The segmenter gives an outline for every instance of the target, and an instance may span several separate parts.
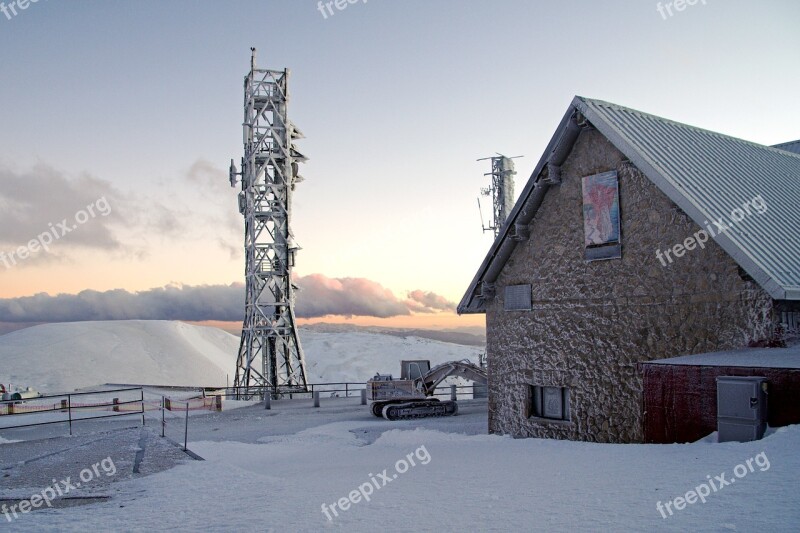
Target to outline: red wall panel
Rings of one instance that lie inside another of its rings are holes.
[[[788,369],[650,364],[644,363],[638,366],[643,374],[643,430],[645,443],[662,443],[693,442],[716,430],[717,423],[716,380],[717,376],[762,376],[768,378],[768,422],[771,427],[776,427],[800,423],[800,369]]]

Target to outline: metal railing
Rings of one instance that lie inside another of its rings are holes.
[[[69,424],[69,434],[73,435],[73,424],[86,421],[135,415],[141,417],[142,425],[145,425],[145,410],[144,391],[142,387],[129,388],[34,397],[20,400],[6,400],[0,401],[0,407],[5,407],[6,412],[0,415],[0,419],[4,422],[10,417],[33,416],[48,413],[67,413],[66,420],[62,419],[11,425],[0,424],[0,430],[26,428],[58,424]],[[77,403],[72,399],[89,396],[106,396],[112,394],[126,393],[139,392],[139,399],[121,401],[117,398],[113,398],[110,403],[91,403],[83,404]],[[106,410],[111,407],[111,413],[97,416],[73,416],[90,410]],[[40,402],[59,398],[60,402],[52,407],[48,405],[34,405]],[[139,406],[134,411],[123,406]]]
[[[331,383],[308,384],[307,390],[292,389],[285,387],[278,387],[277,393],[270,395],[274,398],[277,396],[292,399],[296,396],[313,398],[315,393],[344,393],[343,397],[357,397],[367,388],[365,382],[336,382]],[[226,399],[243,399],[247,400],[256,399],[263,400],[268,393],[275,389],[270,386],[256,388],[236,387],[222,387],[217,390],[224,390]],[[467,385],[451,385],[442,383],[432,396],[452,396],[452,387],[456,387],[456,394],[465,394],[470,391],[474,396],[476,390],[483,392],[486,391],[486,385],[477,384]]]
[[[314,392],[319,393],[327,392],[332,393],[345,392],[345,397],[356,396],[360,395],[360,390],[365,389],[367,385],[363,382],[335,382],[329,383],[308,384],[306,388],[282,385],[276,388],[272,386],[252,387],[221,387],[217,390],[224,390],[227,399],[249,399],[258,398],[263,399],[265,395],[270,394],[273,398],[277,396],[286,397],[291,399],[298,395],[306,395],[313,396]]]

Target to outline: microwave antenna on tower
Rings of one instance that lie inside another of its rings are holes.
[[[304,356],[297,330],[294,307],[294,286],[290,277],[298,248],[294,243],[291,229],[292,197],[295,187],[302,179],[298,174],[298,165],[308,159],[295,148],[294,141],[304,137],[287,116],[289,70],[257,69],[255,48],[251,48],[251,69],[244,81],[244,121],[243,125],[244,155],[239,173],[232,159],[229,178],[232,188],[240,181],[239,210],[245,221],[245,259],[246,295],[245,312],[234,383],[238,395],[248,398],[256,394],[276,395],[287,392],[307,391],[307,382]]]

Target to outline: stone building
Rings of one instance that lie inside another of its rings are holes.
[[[787,324],[798,324],[800,304],[800,142],[768,147],[693,127],[604,102],[575,97],[457,309],[462,313],[486,313],[490,432],[523,437],[539,437],[604,442],[643,442],[641,362],[677,356],[791,342]]]

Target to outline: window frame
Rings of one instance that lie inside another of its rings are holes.
[[[551,422],[571,422],[570,388],[545,385],[539,385],[529,384],[529,414],[528,418]],[[545,401],[545,390],[551,391],[557,390],[561,398],[560,407],[561,413],[560,417],[547,416],[546,412],[547,408]]]

